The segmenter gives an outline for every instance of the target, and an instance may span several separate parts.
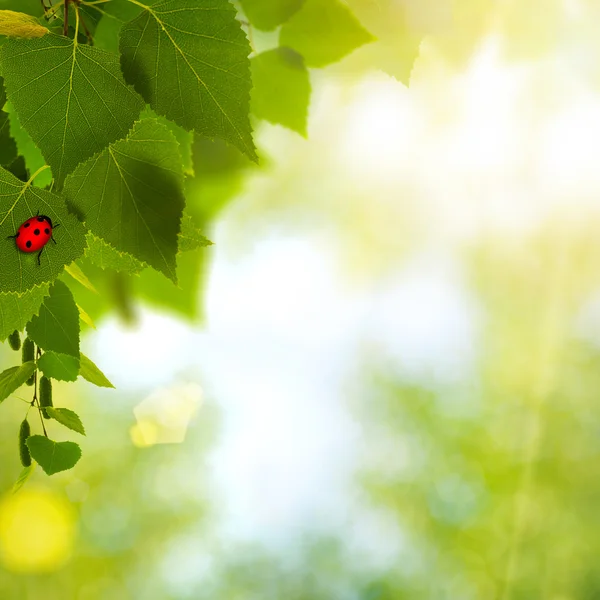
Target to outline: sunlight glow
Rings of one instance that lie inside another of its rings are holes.
[[[198,384],[187,383],[156,390],[134,408],[134,414],[138,423],[131,429],[131,437],[134,444],[139,447],[145,447],[157,444],[174,444],[183,442],[189,424],[202,402],[202,390]]]
[[[0,559],[4,566],[11,571],[25,573],[39,573],[53,571],[61,567],[71,555],[75,539],[75,515],[70,503],[55,492],[30,486],[23,489],[15,495],[6,496],[0,504]]]
[[[469,379],[476,368],[487,309],[475,299],[469,252],[497,236],[508,248],[520,234],[533,231],[558,210],[581,211],[582,201],[599,202],[600,178],[595,162],[600,150],[600,103],[555,60],[507,63],[496,38],[489,38],[462,73],[441,69],[430,74],[424,57],[410,91],[383,74],[372,74],[359,83],[317,84],[311,119],[319,119],[319,134],[304,141],[267,125],[261,134],[275,158],[267,171],[250,178],[242,196],[226,210],[214,234],[215,254],[206,300],[207,327],[199,334],[174,319],[145,311],[138,331],[124,333],[113,320],[100,327],[98,344],[109,373],[125,373],[117,384],[144,394],[178,380],[194,368],[209,401],[218,406],[220,435],[205,464],[185,470],[184,476],[201,491],[207,469],[211,499],[220,512],[214,526],[224,541],[257,541],[266,547],[289,548],[315,529],[340,532],[361,564],[383,569],[405,559],[407,572],[425,565],[398,523],[384,511],[373,511],[351,497],[356,473],[367,466],[404,483],[427,466],[427,450],[408,432],[400,442],[371,436],[349,406],[351,402],[369,404],[352,386],[359,359],[376,357],[389,371],[429,390]],[[136,447],[182,442],[202,395],[198,385],[189,393],[176,386],[153,392],[135,407],[136,423],[129,432]],[[485,500],[484,483],[447,475],[425,498],[431,518],[459,524],[475,515]],[[169,551],[167,563],[180,565],[172,579],[185,585],[210,562],[201,548],[187,541],[192,549],[184,562],[180,548]],[[389,254],[390,269],[370,269],[364,279],[349,277],[368,253]],[[448,392],[446,412],[456,419],[472,416],[474,399],[465,393],[456,402]],[[378,245],[385,236],[412,244]],[[384,543],[391,530],[395,533],[393,543]]]

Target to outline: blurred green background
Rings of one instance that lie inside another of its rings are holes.
[[[191,214],[216,244],[207,252],[182,256],[179,290],[155,272],[129,277],[83,265],[102,295],[73,289],[98,328],[86,330],[81,345],[117,387],[116,391],[56,383],[55,404],[76,408],[87,428],[82,460],[73,471],[46,478],[39,470],[16,496],[10,489],[19,472],[16,438],[23,407],[17,398],[4,403],[0,429],[0,598],[66,600],[422,600],[592,600],[600,597],[600,412],[600,121],[600,7],[595,0],[425,0],[350,0],[346,3],[377,40],[325,69],[313,70],[307,137],[256,119],[256,139],[262,160],[258,168],[223,143],[195,138],[187,183]],[[273,48],[274,34],[251,31],[254,48]],[[6,367],[15,362],[9,348],[0,353]]]

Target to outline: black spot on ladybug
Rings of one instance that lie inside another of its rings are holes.
[[[35,229],[34,231],[34,235],[38,235],[40,234],[40,230],[39,229]]]
[[[19,237],[20,233],[21,232],[17,232],[16,236],[14,237]]]
[[[31,223],[27,222],[22,225],[26,228],[30,226],[30,224]]]
[[[44,231],[46,235],[50,234],[50,231],[47,227]]]
[[[37,221],[40,222],[44,222],[45,220],[45,218],[43,217],[37,217]]]
[[[29,239],[26,243],[26,247],[29,248],[31,247],[32,243]]]

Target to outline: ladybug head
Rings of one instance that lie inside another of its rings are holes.
[[[43,215],[37,215],[36,218],[37,221],[41,223],[42,222],[46,222],[50,225],[51,229],[53,226],[51,218],[47,216]]]

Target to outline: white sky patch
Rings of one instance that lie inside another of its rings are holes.
[[[225,518],[223,524],[228,534],[239,540],[260,538],[285,545],[294,531],[299,534],[308,522],[325,524],[341,502],[355,462],[352,441],[357,434],[356,427],[346,409],[341,389],[346,373],[348,358],[356,344],[357,325],[364,310],[364,298],[349,298],[335,272],[329,249],[311,239],[279,240],[272,239],[258,245],[255,252],[240,264],[222,264],[218,256],[208,304],[209,325],[206,340],[211,355],[205,370],[208,390],[219,399],[224,418],[222,441],[210,457]]]
[[[365,332],[377,355],[409,379],[446,384],[464,379],[472,374],[472,367],[476,358],[480,308],[476,301],[467,291],[457,264],[448,256],[428,252],[416,256],[390,285],[380,291],[372,300]]]
[[[134,328],[125,328],[116,316],[103,320],[95,333],[84,340],[84,351],[93,358],[117,389],[123,392],[138,390],[151,390],[171,384],[174,377],[195,361],[193,349],[200,334],[177,318],[147,309],[139,309],[139,323]]]
[[[414,96],[393,78],[380,73],[369,77],[356,88],[354,101],[347,109],[347,122],[342,135],[338,140],[338,168],[346,170],[350,164],[354,167],[347,173],[363,188],[368,190],[379,187],[383,181],[387,185],[406,178],[414,167],[414,156],[424,132],[423,113],[416,104]]]

